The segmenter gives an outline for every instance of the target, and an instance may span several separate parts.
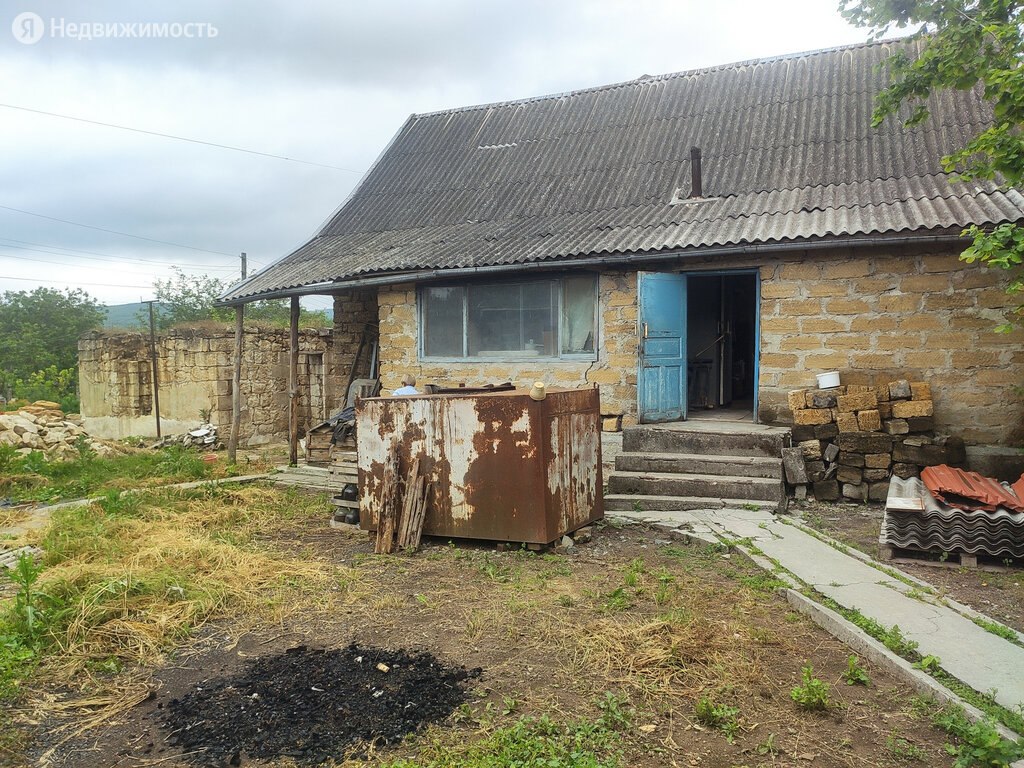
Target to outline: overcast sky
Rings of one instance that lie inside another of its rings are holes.
[[[269,264],[305,241],[344,199],[410,113],[533,96],[706,66],[864,41],[868,32],[847,26],[830,0],[515,0],[431,0],[344,2],[337,0],[218,2],[185,0],[29,2],[6,0],[0,21],[0,104],[0,213],[0,291],[80,287],[106,304],[151,298],[153,279],[167,277],[172,263],[192,274],[207,274],[232,282],[238,275],[238,252],[247,251],[251,270]],[[275,154],[336,167],[325,168],[35,114],[11,105]],[[138,38],[132,23],[212,24],[217,37]],[[66,32],[94,22],[119,31],[117,37],[69,39]],[[24,12],[37,13],[44,26],[25,27]]]

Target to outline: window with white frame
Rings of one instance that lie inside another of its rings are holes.
[[[500,358],[504,359],[594,357],[596,341],[597,281],[594,274],[519,282],[470,284],[455,286],[426,286],[419,292],[420,350],[424,358],[475,359]]]

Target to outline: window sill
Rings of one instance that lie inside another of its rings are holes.
[[[535,355],[529,356],[511,356],[459,357],[455,358],[449,357],[418,357],[418,362],[428,364],[470,364],[479,366],[483,364],[530,363],[556,364],[561,363],[569,364],[574,363],[589,363],[597,360],[597,356],[589,354],[558,357],[544,357]]]

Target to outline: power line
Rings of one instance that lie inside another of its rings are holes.
[[[275,159],[347,172],[361,175],[363,171],[316,162],[293,158],[275,154],[228,145],[126,126],[40,110],[21,106],[0,103],[0,107],[84,123],[170,139],[228,150]]]
[[[83,264],[70,264],[66,262],[62,262],[16,255],[7,253],[0,253],[0,257],[35,263],[56,265],[74,269],[110,272],[114,268],[97,265]],[[119,274],[132,274],[146,276],[152,275],[152,272],[146,272],[135,270],[118,269]],[[194,274],[205,271],[205,267],[182,269],[182,272],[188,274]]]
[[[94,256],[79,255],[94,252],[84,251],[74,252],[78,249],[68,249],[61,246],[49,246],[61,250],[59,251],[49,250],[45,248],[38,248],[28,247],[32,245],[46,245],[31,243],[24,245],[19,245],[15,243],[24,243],[28,241],[9,240],[5,238],[0,238],[0,246],[41,253],[63,256],[69,258],[74,258],[120,264],[125,262],[151,266],[180,266],[179,262],[169,262],[145,259],[141,257],[121,256],[116,256],[112,254],[98,254]],[[237,272],[237,267],[226,266],[206,265],[203,269]],[[7,254],[12,258],[21,258],[29,259]],[[60,251],[72,251],[67,254]],[[47,263],[58,263],[56,262],[43,262]]]
[[[0,205],[0,209],[6,210],[62,223],[146,241],[191,250],[236,258],[237,254],[216,251],[137,235],[118,231],[58,218],[21,209]]]
[[[94,283],[75,281],[65,281],[49,280],[33,278],[25,278],[0,275],[0,280],[11,280],[27,282],[56,284],[68,286],[75,286],[82,285],[94,287],[115,288],[136,288],[150,290],[154,287],[151,285],[128,285],[104,283]]]

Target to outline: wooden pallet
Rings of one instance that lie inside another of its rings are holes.
[[[965,568],[991,572],[1006,572],[1020,569],[1024,564],[1020,559],[1006,558],[981,554],[977,555],[964,552],[937,553],[932,551],[893,547],[889,545],[879,544],[879,559],[898,564],[919,565],[938,568],[956,569]]]

